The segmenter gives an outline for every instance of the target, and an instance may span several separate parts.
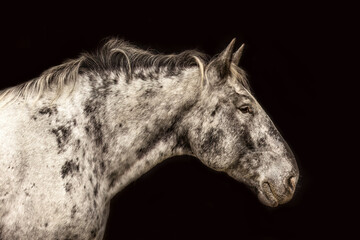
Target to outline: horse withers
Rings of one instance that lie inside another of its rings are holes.
[[[96,53],[83,53],[80,57],[47,70],[38,78],[14,87],[3,90],[0,95],[0,239],[103,239],[111,198],[128,184],[165,159],[177,155],[193,155],[207,166],[218,171],[222,171],[253,189],[262,203],[272,207],[288,202],[293,196],[299,175],[294,155],[269,118],[251,93],[243,70],[237,66],[241,57],[243,46],[233,53],[234,39],[223,52],[210,60],[203,54],[196,51],[186,51],[176,55],[155,54],[140,49],[120,39],[109,39]]]

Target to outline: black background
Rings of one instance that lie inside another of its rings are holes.
[[[356,176],[350,173],[356,159],[347,155],[352,149],[350,140],[342,134],[352,115],[347,107],[350,100],[345,98],[344,92],[348,92],[349,84],[355,78],[347,75],[352,66],[347,64],[351,51],[352,33],[356,32],[353,6],[332,4],[296,3],[261,3],[210,1],[202,4],[193,2],[168,2],[160,4],[134,2],[125,4],[119,1],[75,4],[64,2],[25,5],[18,2],[2,9],[1,34],[2,45],[1,88],[19,84],[39,75],[43,71],[69,58],[76,58],[80,52],[94,50],[105,37],[116,36],[123,38],[141,47],[154,49],[164,53],[179,52],[188,49],[196,49],[211,55],[219,53],[233,38],[237,38],[236,47],[246,44],[241,66],[247,71],[254,95],[270,116],[295,153],[300,169],[301,175],[296,195],[289,204],[273,209],[263,206],[246,187],[223,174],[212,171],[201,164],[197,159],[185,156],[169,159],[130,185],[113,199],[105,239],[318,239],[345,237],[353,232],[357,189],[348,187]]]

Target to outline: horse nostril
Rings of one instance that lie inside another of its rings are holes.
[[[296,177],[295,176],[291,176],[288,180],[288,183],[291,190],[294,191],[296,186]]]

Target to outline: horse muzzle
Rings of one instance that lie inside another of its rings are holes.
[[[280,183],[271,179],[266,179],[261,183],[259,188],[258,191],[258,197],[261,202],[265,205],[272,207],[276,207],[281,204],[285,204],[291,200],[294,194],[296,187],[297,182],[298,180],[298,176],[294,175],[289,176],[291,177],[286,177],[282,183]]]

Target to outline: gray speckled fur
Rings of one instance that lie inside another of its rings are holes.
[[[134,73],[131,78],[121,71],[92,69],[79,74],[75,86],[65,86],[64,90],[72,93],[62,95],[54,101],[56,90],[50,89],[37,101],[28,101],[22,98],[8,104],[0,110],[0,239],[103,239],[111,198],[128,184],[163,160],[171,156],[187,154],[196,156],[206,165],[216,170],[224,172],[255,189],[261,202],[274,207],[291,199],[298,177],[296,162],[290,150],[268,117],[248,90],[230,70],[237,63],[231,62],[231,44],[224,52],[205,66],[206,80],[201,84],[201,72],[197,66],[184,67],[170,73],[166,68],[151,67],[132,69]],[[244,105],[249,106],[251,112],[240,111]]]

